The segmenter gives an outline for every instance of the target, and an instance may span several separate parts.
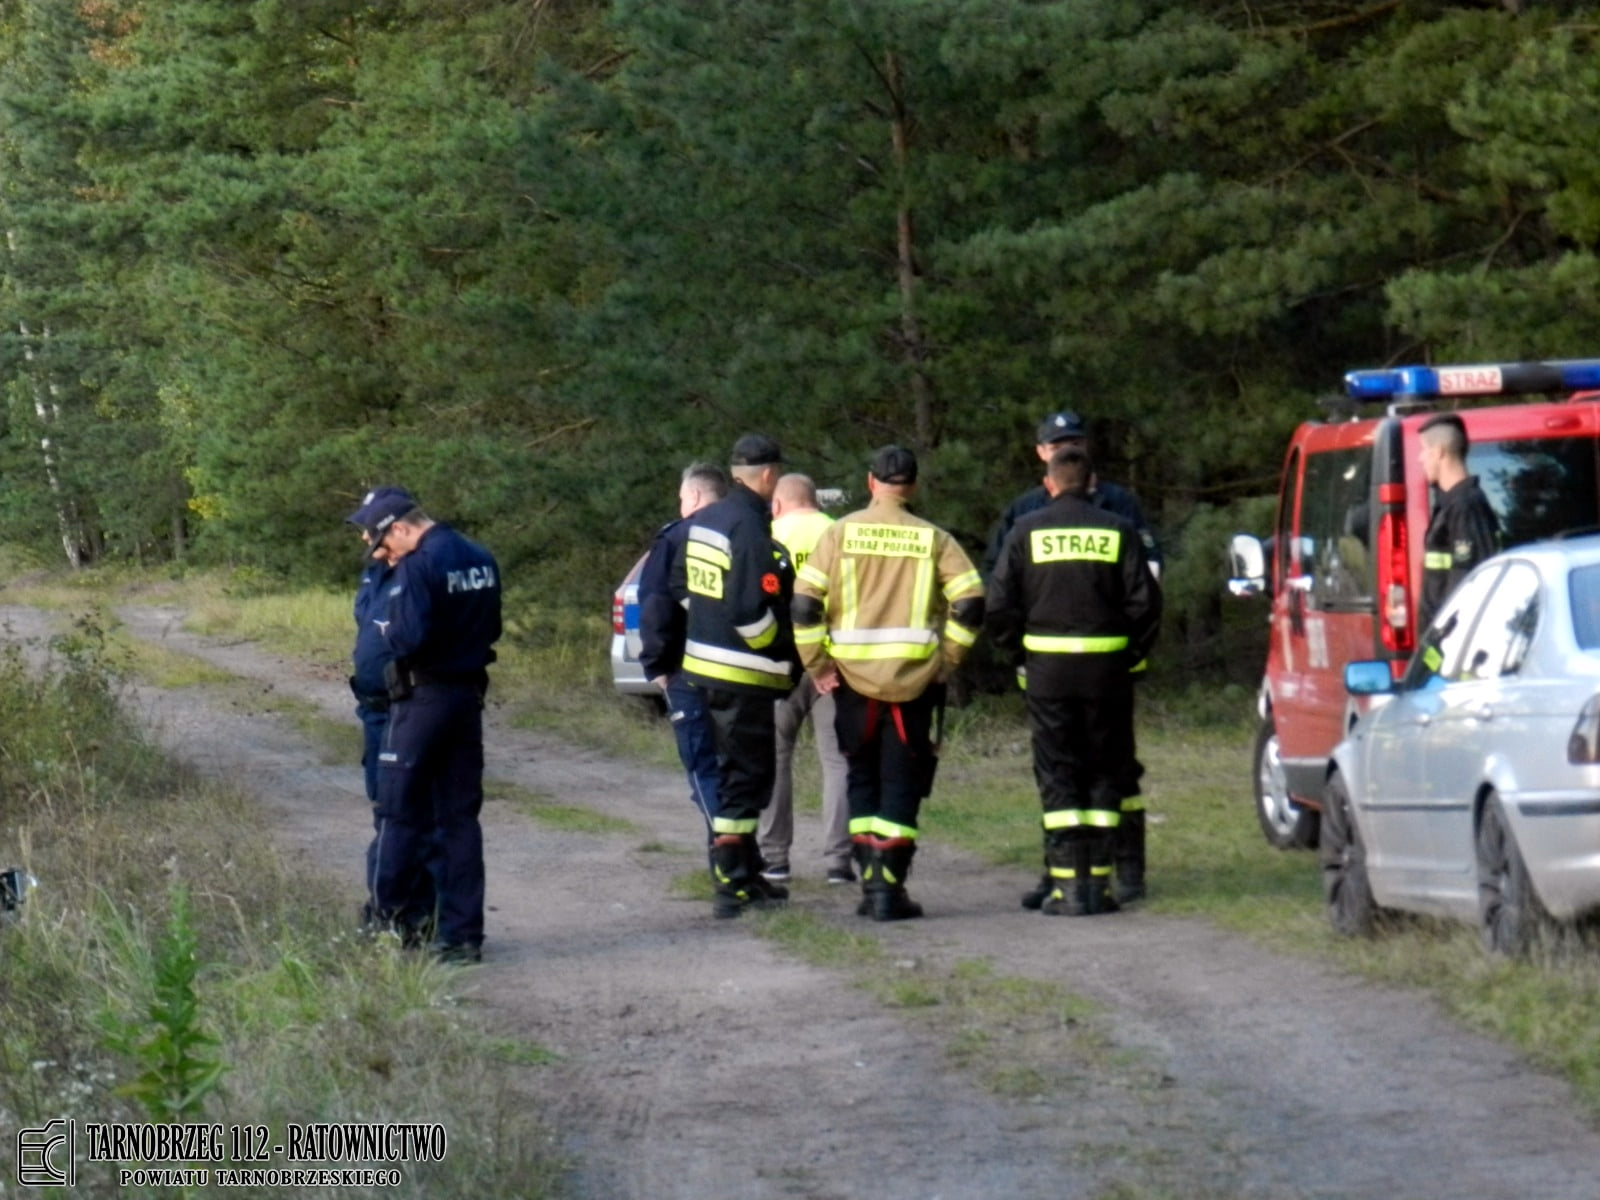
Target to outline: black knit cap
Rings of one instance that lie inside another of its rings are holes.
[[[873,477],[883,483],[895,485],[907,485],[916,483],[918,475],[918,464],[913,452],[897,445],[888,445],[876,450],[869,469]]]
[[[732,466],[758,466],[783,463],[782,453],[778,443],[769,437],[758,434],[748,434],[739,438],[734,445],[730,461]]]

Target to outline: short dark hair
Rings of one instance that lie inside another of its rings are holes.
[[[1441,413],[1427,418],[1419,428],[1419,435],[1451,457],[1464,461],[1470,446],[1470,441],[1463,422],[1459,416],[1453,413]]]
[[[745,466],[760,466],[780,464],[784,461],[779,444],[771,438],[761,434],[748,434],[739,438],[734,445],[731,456],[731,465],[736,467]]]
[[[730,484],[727,474],[720,466],[706,462],[698,461],[690,464],[683,472],[681,483],[694,485],[701,491],[720,499],[724,498],[728,493]]]
[[[1048,476],[1059,492],[1081,497],[1087,494],[1093,471],[1093,465],[1088,451],[1082,445],[1070,444],[1057,449],[1051,456],[1048,466]]]

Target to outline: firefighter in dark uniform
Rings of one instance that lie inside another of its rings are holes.
[[[501,584],[498,566],[487,550],[427,516],[408,494],[398,489],[375,498],[352,517],[388,553],[395,569],[387,593],[386,641],[393,658],[386,670],[390,710],[379,759],[371,902],[378,919],[392,921],[426,869],[431,839],[436,840],[438,919],[432,951],[442,962],[478,962],[483,941],[484,875],[480,814],[483,797],[482,711],[494,643],[501,635]]]
[[[730,484],[721,468],[707,463],[694,463],[683,472],[679,490],[680,519],[668,523],[656,535],[638,580],[640,651],[639,660],[646,677],[662,689],[681,761],[689,781],[691,798],[705,820],[709,843],[712,818],[718,809],[718,775],[715,745],[702,694],[684,679],[681,669],[685,637],[685,610],[673,597],[670,584],[673,567],[682,555],[690,527],[688,519],[708,505],[725,497]]]
[[[779,445],[763,435],[746,435],[735,444],[731,462],[732,486],[727,496],[690,517],[683,552],[672,565],[671,594],[686,607],[687,622],[681,673],[702,694],[714,740],[718,767],[717,811],[712,815],[711,870],[714,890],[713,916],[735,918],[750,904],[787,899],[787,889],[761,878],[762,863],[757,841],[760,814],[770,801],[775,780],[775,700],[787,696],[799,675],[790,612],[794,575],[786,550],[771,537],[769,501],[783,470]]]
[[[1441,492],[1424,538],[1424,566],[1417,627],[1419,634],[1425,630],[1442,603],[1467,572],[1498,551],[1498,521],[1476,478],[1467,472],[1465,461],[1470,442],[1460,417],[1447,413],[1431,417],[1419,427],[1419,463],[1427,482]]]
[[[937,726],[943,709],[946,680],[976,640],[984,619],[982,579],[955,538],[907,509],[916,487],[919,464],[910,450],[887,445],[875,453],[866,482],[872,503],[846,516],[824,531],[800,572],[794,608],[797,643],[819,693],[835,695],[835,726],[846,763],[852,849],[860,870],[863,893],[858,913],[883,922],[920,917],[924,909],[909,898],[905,885],[917,845],[920,804],[930,793],[937,761]]]
[[[1130,667],[1147,656],[1158,633],[1162,602],[1160,588],[1148,566],[1143,542],[1133,524],[1085,499],[1093,468],[1082,447],[1060,448],[1050,460],[1047,484],[1054,498],[1047,507],[1019,520],[1001,552],[987,596],[987,626],[1000,649],[1023,652],[1035,774],[1041,792],[1046,864],[1052,886],[1040,909],[1049,915],[1086,915],[1117,910],[1118,904],[1110,889],[1114,837],[1121,820],[1122,782],[1133,753],[1133,697]]]
[[[1118,896],[1127,902],[1144,896],[1145,858],[1145,808],[1141,793],[1142,766],[1134,753],[1127,756],[1125,774],[1121,781],[1123,819],[1118,825],[1114,855]],[[1155,575],[1159,578],[1162,560],[1160,547],[1133,492],[1121,485],[1092,476],[1086,498],[1094,506],[1124,518],[1135,527]],[[1088,451],[1088,428],[1080,414],[1063,410],[1045,417],[1037,429],[1036,455],[1046,465],[1057,450],[1071,445]],[[1043,483],[1018,496],[1005,511],[991,533],[984,560],[984,579],[992,579],[1003,545],[1018,520],[1047,506],[1053,497]],[[1023,897],[1023,907],[1038,908],[1053,890],[1047,865],[1039,885]],[[1132,666],[1136,679],[1142,676],[1145,665],[1141,660]]]
[[[392,658],[385,635],[388,592],[392,570],[386,548],[372,545],[369,533],[361,531],[369,550],[352,608],[357,632],[352,655],[353,671],[349,681],[363,729],[362,763],[368,804],[377,805],[378,757],[389,717],[389,701],[384,672]],[[409,946],[424,945],[431,939],[435,916],[436,896],[432,868],[416,876],[412,893],[402,898],[389,926]],[[374,932],[385,925],[376,918],[370,900],[364,905],[363,928]],[[386,496],[402,494],[398,488],[385,488],[366,494],[363,508]],[[376,846],[374,842],[368,849],[367,886],[370,897]],[[375,815],[375,831],[379,823]]]

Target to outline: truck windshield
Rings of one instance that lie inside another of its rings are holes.
[[[1509,547],[1545,538],[1569,530],[1593,528],[1600,524],[1600,490],[1597,486],[1596,443],[1591,437],[1535,439],[1474,443],[1468,452],[1468,471],[1477,475],[1482,488],[1500,520],[1503,547]]]

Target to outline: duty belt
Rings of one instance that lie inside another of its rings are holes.
[[[409,668],[406,673],[412,686],[437,685],[468,685],[478,687],[483,686],[487,680],[486,671],[482,669],[463,671],[438,671]]]

